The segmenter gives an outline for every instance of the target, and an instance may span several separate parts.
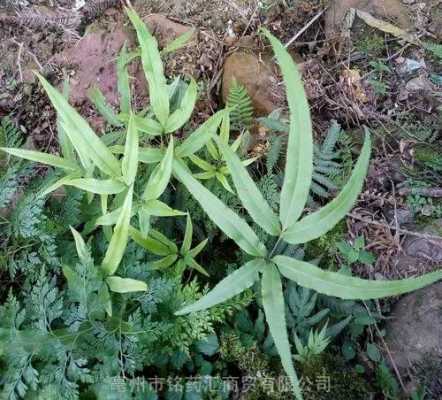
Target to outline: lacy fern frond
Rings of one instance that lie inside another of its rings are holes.
[[[338,189],[332,178],[338,174],[341,169],[341,165],[339,161],[340,153],[335,149],[342,131],[340,125],[334,120],[333,120],[324,140],[320,146],[316,145],[314,149],[314,156],[313,165],[314,163],[313,180],[311,190],[317,196],[326,198],[330,197],[332,193]]]
[[[2,154],[0,157],[0,208],[6,208],[20,190],[24,183],[32,174],[32,167],[30,163],[14,157],[9,157]],[[0,146],[9,147],[18,147],[22,146],[24,140],[22,132],[16,127],[9,117],[5,117],[0,120]]]
[[[266,156],[266,168],[268,174],[273,172],[284,153],[286,143],[285,142],[285,137],[282,135],[271,135],[269,142],[269,149]]]
[[[0,123],[0,143],[6,147],[19,147],[23,144],[24,140],[22,132],[16,127],[9,117],[2,117]]]
[[[227,106],[231,108],[231,121],[233,129],[247,129],[251,126],[253,118],[253,107],[251,99],[248,93],[246,88],[235,80],[233,80],[228,96],[227,101]]]

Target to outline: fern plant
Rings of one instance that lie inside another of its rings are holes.
[[[341,152],[336,149],[337,145],[341,138],[343,133],[340,125],[335,120],[331,120],[331,124],[321,145],[314,144],[314,149],[313,166],[312,181],[310,189],[312,194],[324,198],[330,198],[334,192],[336,192],[338,188],[334,180],[342,171]],[[283,155],[283,151],[285,144],[285,136],[278,134],[270,136],[270,144],[268,153],[266,159],[266,165],[267,173],[271,174],[277,165],[280,159]],[[259,119],[267,128],[277,132],[288,133],[289,129],[288,123],[281,119],[280,112],[276,111],[269,115],[269,117]]]
[[[425,42],[424,44],[424,48],[434,55],[435,58],[439,59],[439,61],[442,60],[442,45],[437,43],[429,42]]]
[[[440,271],[419,278],[407,279],[395,282],[369,281],[323,270],[311,264],[278,254],[278,245],[282,240],[292,244],[304,243],[319,237],[338,223],[352,206],[361,189],[368,165],[370,152],[370,139],[367,131],[361,155],[349,180],[337,197],[326,206],[298,221],[308,197],[313,169],[313,146],[311,125],[308,105],[298,70],[281,43],[265,30],[265,34],[270,41],[284,77],[291,115],[285,174],[281,195],[279,217],[273,212],[238,158],[228,147],[218,142],[228,165],[238,195],[253,220],[268,233],[278,238],[275,246],[268,250],[248,224],[193,178],[182,161],[175,159],[173,167],[177,177],[200,203],[208,215],[227,236],[231,237],[244,252],[251,256],[251,260],[221,281],[212,291],[195,303],[187,306],[177,313],[181,315],[207,309],[232,297],[253,285],[261,274],[262,299],[268,325],[285,370],[291,380],[295,396],[301,400],[302,395],[291,357],[285,319],[281,275],[301,285],[325,294],[346,299],[369,299],[404,293],[418,288],[440,279],[442,275]]]
[[[246,88],[235,79],[232,82],[227,99],[226,103],[227,107],[231,109],[231,113],[230,115],[232,124],[232,128],[236,130],[249,129],[252,124],[253,116],[254,115],[252,101],[248,93]]]
[[[2,157],[0,160],[0,208],[3,208],[7,206],[18,192],[24,180],[29,178],[32,174],[32,166],[28,163],[14,158]],[[19,129],[15,127],[15,126],[9,117],[3,117],[0,122],[0,142],[2,146],[11,147],[19,147],[23,145],[23,136]]]
[[[130,238],[139,237],[148,251],[172,255],[165,242],[150,227],[150,216],[166,217],[185,215],[182,211],[174,210],[161,200],[173,175],[189,190],[213,222],[244,251],[249,260],[241,267],[225,278],[211,291],[194,303],[192,296],[182,296],[182,303],[188,304],[176,315],[192,314],[182,320],[199,327],[198,321],[208,312],[196,313],[228,300],[261,280],[262,302],[268,326],[283,366],[291,381],[295,396],[301,400],[302,395],[291,355],[285,318],[285,309],[281,276],[322,294],[348,299],[367,299],[400,294],[422,287],[441,278],[442,272],[433,272],[422,277],[392,282],[364,280],[321,269],[311,264],[286,255],[287,245],[298,245],[317,238],[331,229],[344,217],[355,201],[362,187],[370,156],[370,139],[367,131],[360,157],[348,182],[336,198],[323,208],[300,219],[309,194],[313,171],[313,143],[309,109],[298,70],[282,44],[268,32],[264,32],[271,43],[284,77],[290,111],[290,121],[285,172],[278,215],[269,206],[239,158],[216,132],[229,110],[220,110],[176,147],[172,134],[186,123],[190,117],[197,97],[196,83],[191,79],[179,104],[174,109],[170,100],[170,87],[167,83],[156,41],[133,9],[127,9],[127,13],[136,31],[141,49],[139,53],[149,86],[150,107],[147,111],[133,112],[128,93],[127,68],[121,68],[122,111],[117,117],[126,131],[124,145],[108,146],[108,137],[99,138],[83,118],[69,105],[64,96],[52,87],[42,76],[38,77],[58,113],[61,156],[14,148],[3,148],[7,153],[34,161],[42,162],[63,170],[64,176],[55,184],[43,191],[47,193],[62,185],[72,186],[87,192],[90,201],[99,196],[103,215],[91,225],[104,226],[103,233],[110,240],[99,268],[90,268],[96,276],[91,305],[98,306],[103,323],[86,327],[95,333],[91,339],[97,347],[107,347],[107,342],[99,339],[104,326],[112,332],[103,335],[115,338],[115,315],[121,315],[126,293],[143,294],[148,287],[143,270],[136,262],[125,265],[123,260]],[[197,180],[187,165],[189,157],[204,147],[211,139],[215,142],[226,163],[239,199],[253,221],[269,235],[275,238],[274,245],[266,247],[247,223]],[[132,331],[150,333],[156,331],[136,314],[130,316],[132,322],[123,336],[121,320],[117,322],[120,332],[117,357],[111,352],[118,367],[112,369],[114,374],[120,370],[132,372],[137,369],[137,355],[147,353],[134,351],[136,344],[129,338]],[[81,264],[90,263],[86,242],[78,232],[72,229]],[[139,132],[161,137],[162,146],[156,148],[140,146]],[[75,269],[65,264],[63,271],[70,287],[76,287],[81,280]],[[145,185],[139,173],[139,162],[154,165]],[[186,248],[179,254],[189,261],[192,250]],[[115,275],[120,266],[121,275]]]

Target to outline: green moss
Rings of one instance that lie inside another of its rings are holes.
[[[351,369],[346,366],[343,359],[335,354],[324,353],[312,359],[306,364],[302,364],[297,367],[300,372],[304,386],[304,400],[365,400],[369,398],[372,390],[362,375]]]
[[[269,382],[277,382],[277,377],[282,375],[279,364],[275,366],[271,364],[270,357],[262,352],[257,343],[253,341],[247,346],[243,344],[240,338],[234,331],[223,334],[221,337],[220,353],[223,361],[235,364],[240,370],[242,378],[250,378],[252,383],[249,390],[242,394],[241,400],[282,400],[286,398],[287,393],[280,392],[276,390],[276,385],[273,389]]]
[[[381,56],[385,50],[385,45],[383,36],[375,33],[369,35],[365,35],[355,42],[354,46],[356,51],[360,52],[368,56],[373,57]]]

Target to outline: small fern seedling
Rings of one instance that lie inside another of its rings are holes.
[[[318,355],[325,351],[331,340],[331,338],[327,336],[327,324],[319,331],[310,330],[308,340],[305,346],[295,332],[294,335],[294,341],[296,349],[298,354],[295,354],[294,357],[298,362],[304,363],[308,362],[311,357]]]

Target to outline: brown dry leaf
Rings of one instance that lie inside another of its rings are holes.
[[[356,15],[360,18],[367,24],[372,27],[378,29],[382,31],[390,34],[407,42],[415,44],[419,43],[418,39],[415,34],[411,34],[400,28],[388,22],[379,19],[372,16],[371,14],[361,10],[356,10]]]

